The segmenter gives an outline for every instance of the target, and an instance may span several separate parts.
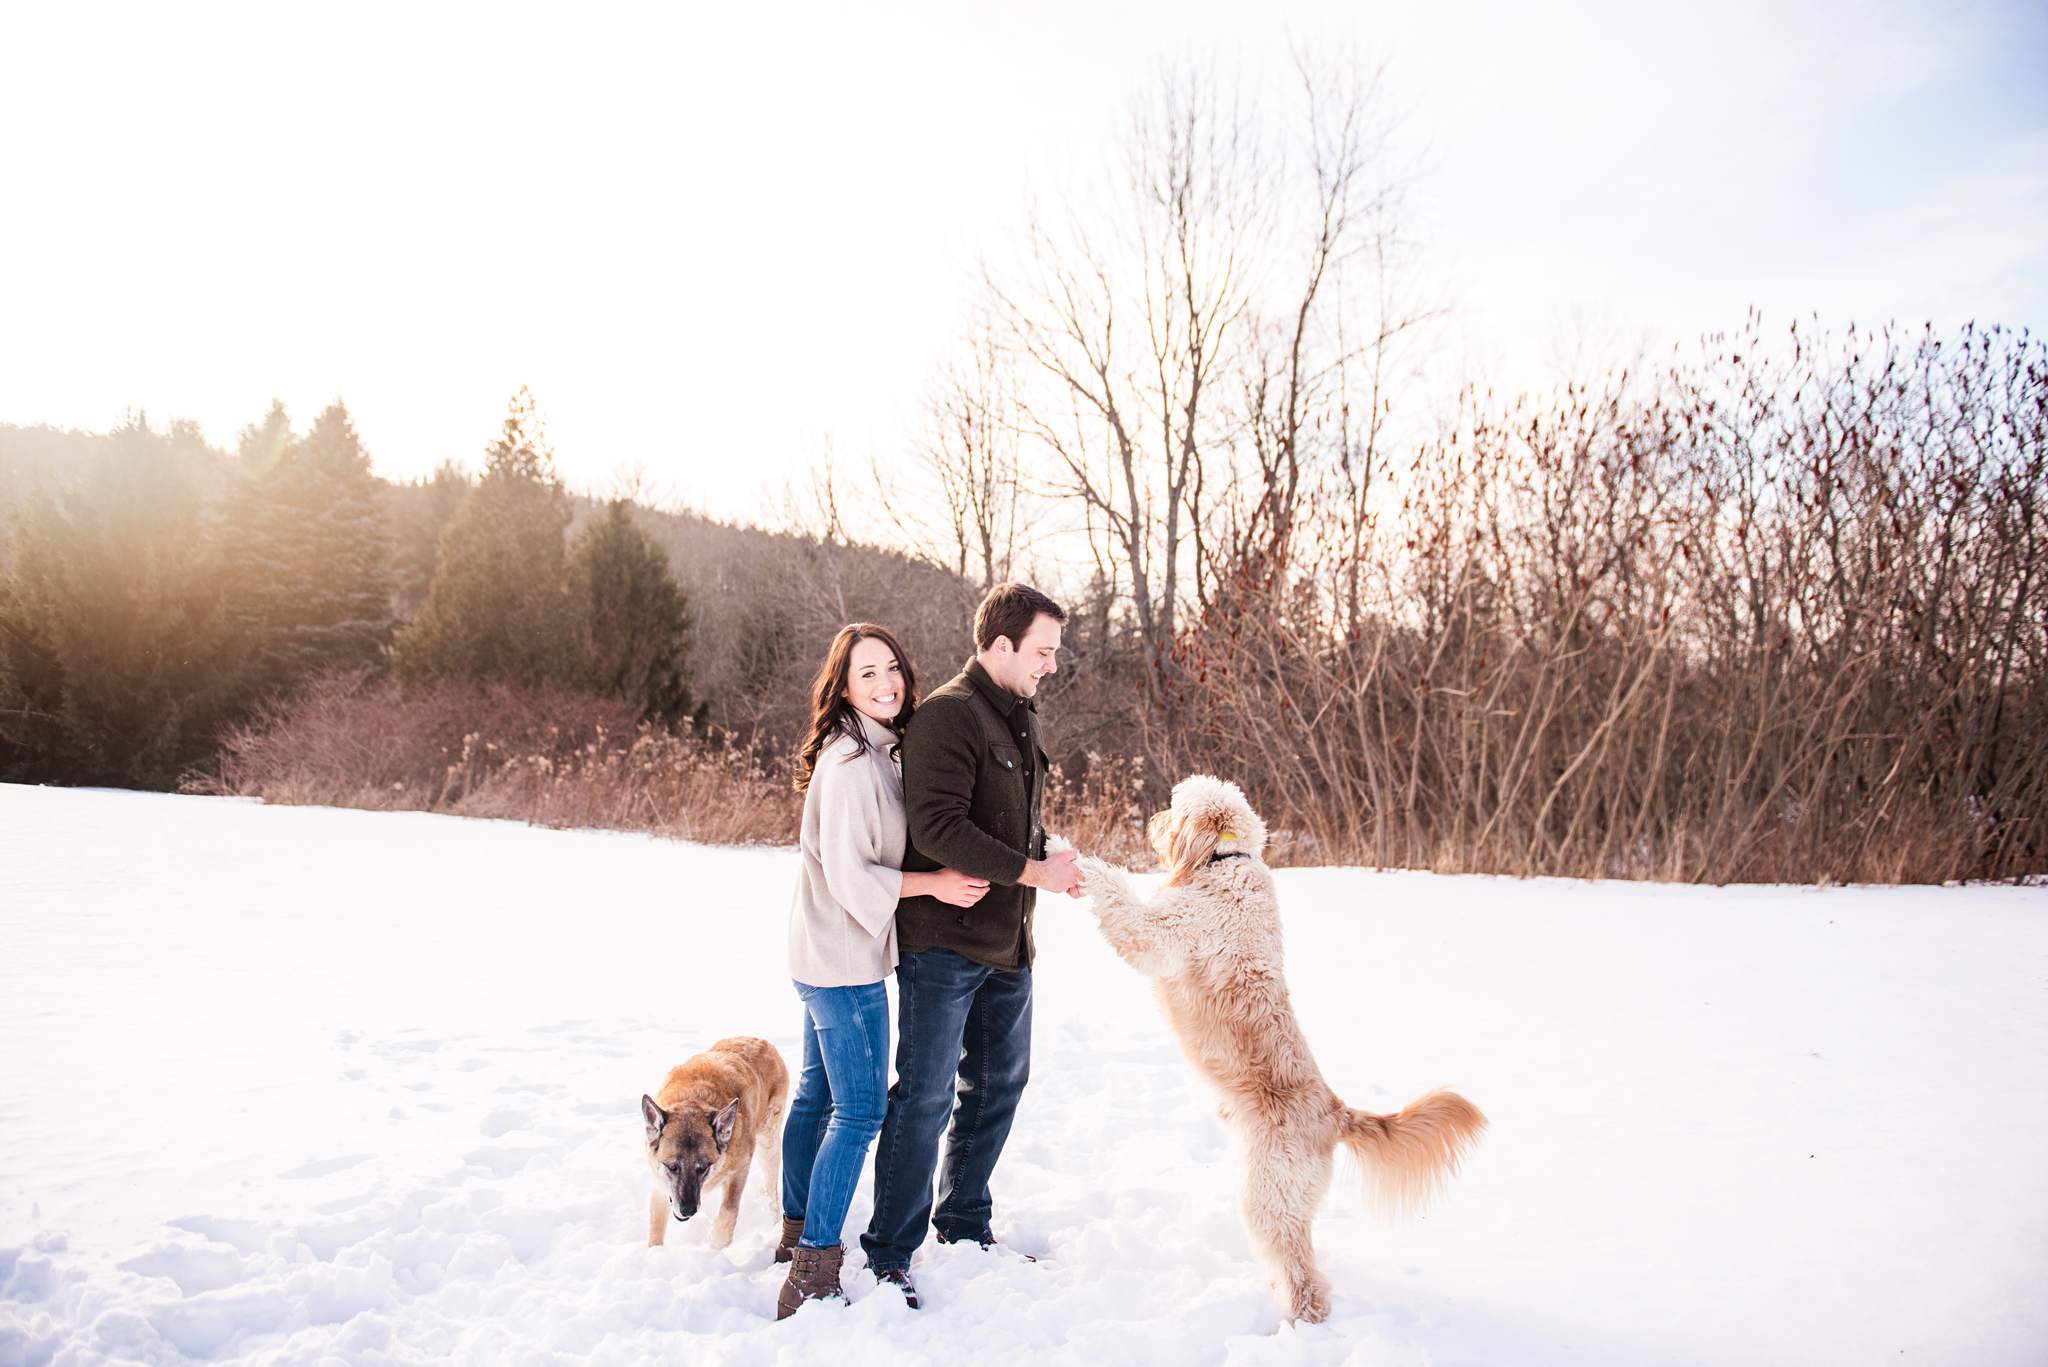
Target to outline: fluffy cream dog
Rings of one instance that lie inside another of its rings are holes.
[[[1266,830],[1235,784],[1195,775],[1174,787],[1171,806],[1151,821],[1152,844],[1169,870],[1167,882],[1147,905],[1134,894],[1123,871],[1092,857],[1080,861],[1103,935],[1131,966],[1154,979],[1158,1001],[1191,1064],[1221,1093],[1220,1116],[1235,1134],[1245,1165],[1240,1201],[1243,1220],[1291,1318],[1318,1323],[1328,1316],[1328,1282],[1316,1268],[1311,1234],[1313,1218],[1330,1181],[1334,1146],[1341,1141],[1363,1162],[1369,1198],[1385,1210],[1416,1209],[1432,1195],[1487,1124],[1479,1109],[1452,1091],[1434,1090],[1392,1116],[1348,1108],[1324,1081],[1296,1021],[1284,978],[1281,929],[1272,875],[1261,859]]]

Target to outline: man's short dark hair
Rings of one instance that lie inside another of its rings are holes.
[[[1051,599],[1031,586],[1017,582],[1005,582],[991,587],[977,609],[974,625],[974,638],[977,651],[988,650],[999,636],[1008,638],[1013,649],[1017,648],[1037,617],[1043,614],[1064,625],[1067,613]]]

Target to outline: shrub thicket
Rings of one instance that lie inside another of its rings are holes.
[[[227,733],[217,763],[187,780],[188,791],[262,796],[266,801],[516,819],[554,826],[644,830],[687,839],[725,843],[793,841],[802,803],[779,764],[732,739],[675,731],[638,721],[635,705],[549,684],[534,686],[456,678],[399,689],[390,679],[356,675],[322,678],[289,699],[266,704],[251,721]]]
[[[1452,439],[1421,453],[1394,509],[1352,517],[1309,504],[1274,536],[1240,543],[1203,621],[1177,643],[1171,702],[1154,717],[1151,757],[1168,772],[1204,767],[1241,778],[1275,821],[1313,836],[1324,858],[1455,870],[1732,881],[1935,881],[2042,873],[2048,855],[2048,643],[2042,606],[2048,551],[2048,352],[2022,335],[1967,329],[1952,339],[1851,334],[1840,344],[1796,331],[1785,346],[1752,328],[1641,390],[1625,381],[1470,415]]]

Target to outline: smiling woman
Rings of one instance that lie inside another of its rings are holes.
[[[916,682],[908,657],[892,633],[869,622],[844,626],[835,637],[811,689],[811,718],[798,757],[796,785],[801,792],[810,788],[821,753],[836,740],[850,741],[856,754],[865,752],[869,744],[867,731],[857,723],[863,715],[890,729],[899,738],[916,709]]]

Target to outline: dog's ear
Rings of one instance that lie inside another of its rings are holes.
[[[1170,809],[1166,831],[1166,848],[1161,851],[1169,867],[1168,886],[1184,883],[1214,854],[1221,828],[1218,814],[1198,807],[1193,813]]]
[[[728,1146],[735,1123],[738,1101],[737,1097],[716,1115],[712,1123],[713,1134],[718,1153],[723,1154]]]
[[[657,1139],[666,1123],[668,1116],[649,1095],[643,1095],[641,1108],[646,1124],[649,1141]]]

